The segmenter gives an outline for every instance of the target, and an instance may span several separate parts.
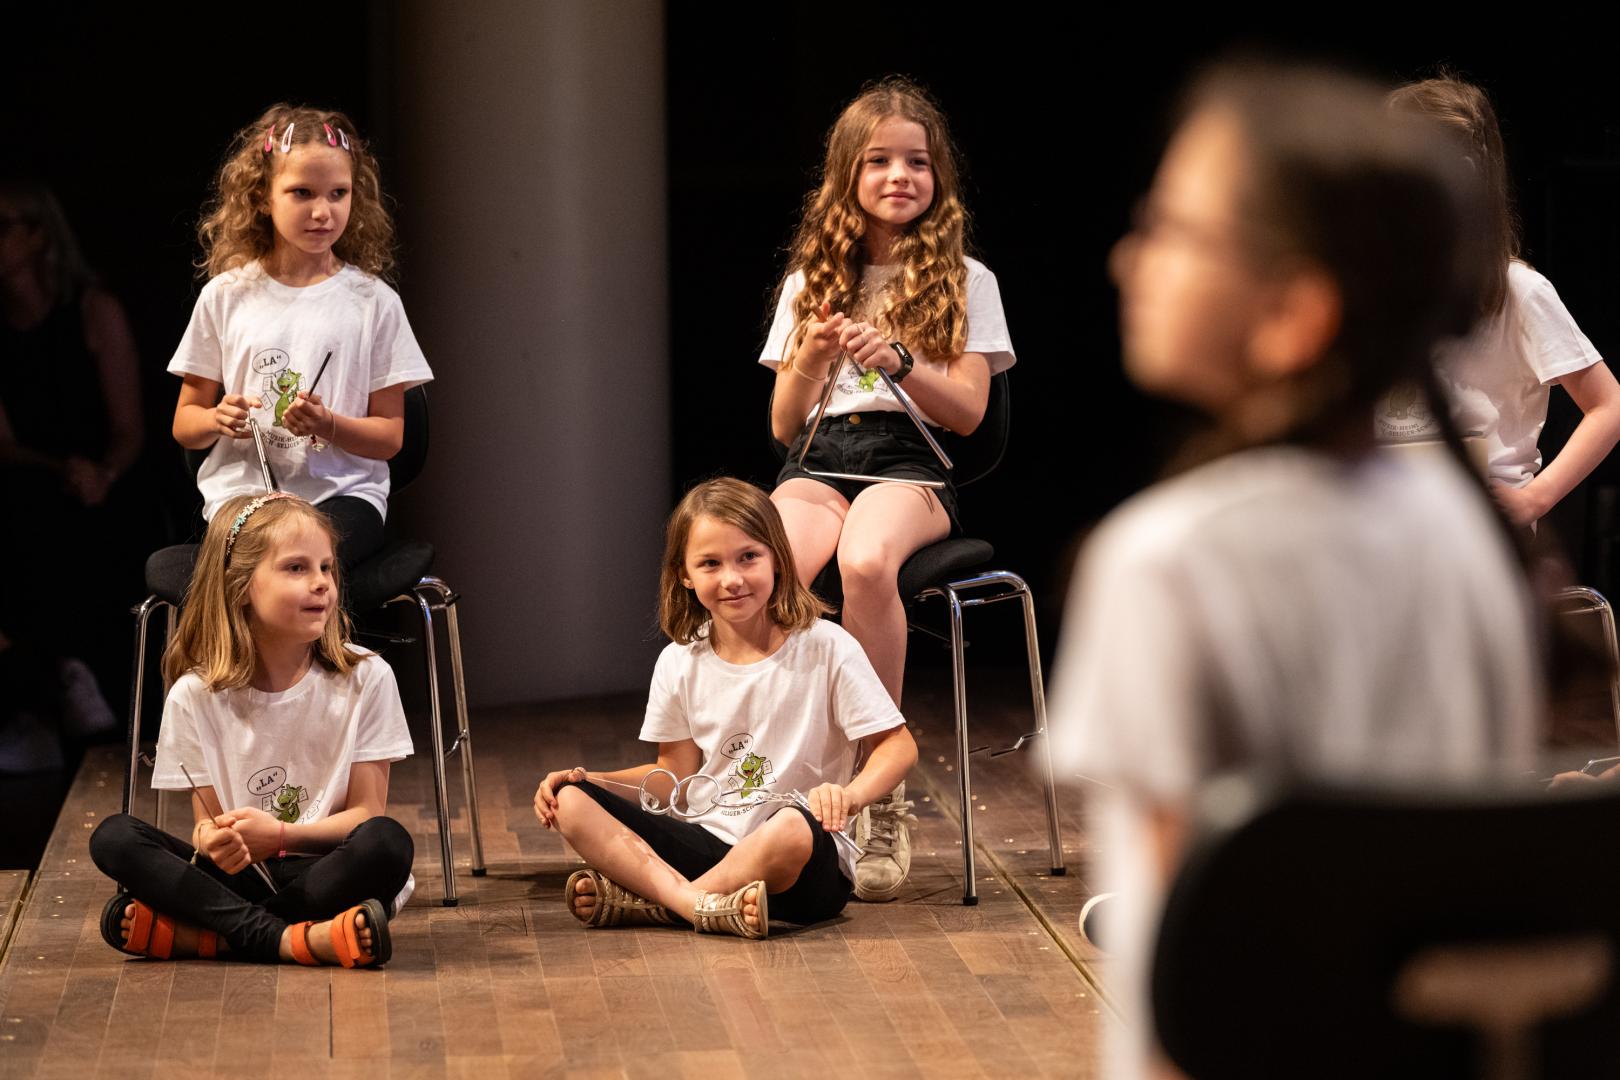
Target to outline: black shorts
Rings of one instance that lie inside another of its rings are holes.
[[[720,862],[729,852],[732,845],[695,823],[648,813],[638,805],[587,781],[574,784],[633,832],[642,838],[665,862],[690,881],[696,879]],[[781,811],[797,811],[805,816],[814,836],[813,852],[793,885],[784,892],[769,894],[769,918],[802,925],[830,919],[844,910],[853,888],[841,869],[835,840],[805,808],[784,803]]]
[[[833,416],[821,421],[804,465],[817,471],[944,481],[944,487],[937,489],[916,489],[937,497],[951,521],[950,537],[961,536],[956,490],[949,474],[908,415],[902,412],[879,411]],[[812,476],[798,463],[808,432],[803,430],[788,448],[787,458],[776,480],[778,486],[791,478],[806,477],[832,487],[850,502],[870,483]]]

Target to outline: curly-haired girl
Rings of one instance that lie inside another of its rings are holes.
[[[917,550],[958,530],[955,490],[921,434],[872,369],[885,368],[930,424],[964,435],[973,431],[984,417],[991,375],[1011,367],[1014,357],[995,276],[964,252],[967,220],[945,118],[923,89],[903,78],[889,78],[868,87],[845,108],[830,132],[819,186],[807,198],[761,362],[777,372],[770,421],[776,438],[791,447],[772,496],[786,525],[802,582],[811,583],[836,553],[844,590],[843,625],[860,642],[896,705],[901,701],[907,625],[897,586],[898,567]],[[878,836],[868,837],[855,891],[863,899],[893,898],[910,860],[900,825],[905,806],[901,792],[871,809]],[[846,351],[855,363],[842,369],[802,466],[801,447],[836,360]],[[813,472],[945,481],[943,488],[816,478]]]
[[[198,268],[209,276],[169,370],[183,378],[172,431],[181,446],[213,449],[198,474],[206,520],[230,497],[259,490],[262,481],[248,420],[255,417],[278,485],[320,506],[339,526],[341,563],[352,565],[380,547],[389,485],[387,462],[403,443],[403,392],[433,377],[395,293],[384,280],[393,267],[393,225],[381,190],[377,163],[347,117],[337,112],[276,104],[234,137],[198,231],[204,252]]]

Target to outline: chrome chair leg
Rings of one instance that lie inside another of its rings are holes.
[[[1015,752],[1033,740],[1040,743],[1043,790],[1046,808],[1051,874],[1062,877],[1066,872],[1062,846],[1056,788],[1047,723],[1044,689],[1032,592],[1021,577],[1006,571],[990,571],[974,577],[928,587],[916,599],[943,597],[950,605],[950,631],[961,808],[962,836],[965,880],[963,904],[970,905],[977,903],[970,755],[974,752],[969,742],[962,610],[1017,597],[1021,602],[1035,727],[1007,747],[989,752],[992,758]],[[994,589],[994,594],[963,599],[965,590]]]
[[[152,822],[160,830],[168,831],[167,817],[176,813],[176,793],[154,790],[154,811]],[[171,604],[164,604],[164,656],[178,633],[179,608]],[[165,673],[162,682],[165,701],[171,685]],[[186,813],[189,817],[190,800],[188,796],[185,800]]]
[[[445,613],[447,634],[450,652],[452,680],[458,727],[457,736],[453,750],[459,752],[472,848],[472,873],[476,878],[487,874],[481,838],[481,826],[460,639],[456,595],[441,578],[426,577],[417,588],[431,588],[439,594],[441,606]]]
[[[972,906],[978,903],[976,883],[976,861],[970,769],[971,750],[968,733],[965,670],[965,645],[961,601],[953,586],[947,585],[940,590],[950,606],[952,661],[956,734],[964,876],[962,904]]]
[[[141,748],[142,713],[144,698],[145,666],[148,626],[151,615],[156,608],[170,606],[155,595],[151,595],[132,610],[136,623],[134,662],[132,668],[131,700],[127,734],[128,762],[121,810],[127,814],[132,812],[133,799],[137,790]]]
[[[456,906],[458,902],[456,887],[444,760],[443,738],[432,606],[428,598],[420,592],[414,592],[405,598],[415,602],[422,618],[426,669],[430,707],[430,736],[433,759],[433,775],[444,884],[443,906]]]
[[[1020,577],[1017,584],[1022,603],[1026,639],[1027,661],[1036,726],[1035,733],[1039,738],[1042,775],[1046,805],[1050,855],[1050,871],[1053,876],[1062,876],[1066,874],[1060,835],[1059,814],[1049,732],[1047,724],[1045,695],[1036,626],[1035,607],[1031,590]]]

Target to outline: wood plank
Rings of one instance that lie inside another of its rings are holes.
[[[2,958],[9,944],[31,876],[31,871],[24,869],[0,870],[0,958]]]

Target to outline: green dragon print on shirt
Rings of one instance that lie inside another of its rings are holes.
[[[769,762],[763,757],[750,752],[735,766],[735,774],[744,781],[739,792],[745,797],[762,787],[766,776],[769,771]]]
[[[283,418],[285,411],[296,399],[296,395],[302,379],[302,374],[288,369],[280,372],[275,376],[272,386],[278,395],[274,408],[274,427],[284,427]]]
[[[307,798],[307,790],[302,787],[296,787],[285,783],[273,797],[272,815],[280,821],[291,824],[299,821],[300,811],[300,803]]]

